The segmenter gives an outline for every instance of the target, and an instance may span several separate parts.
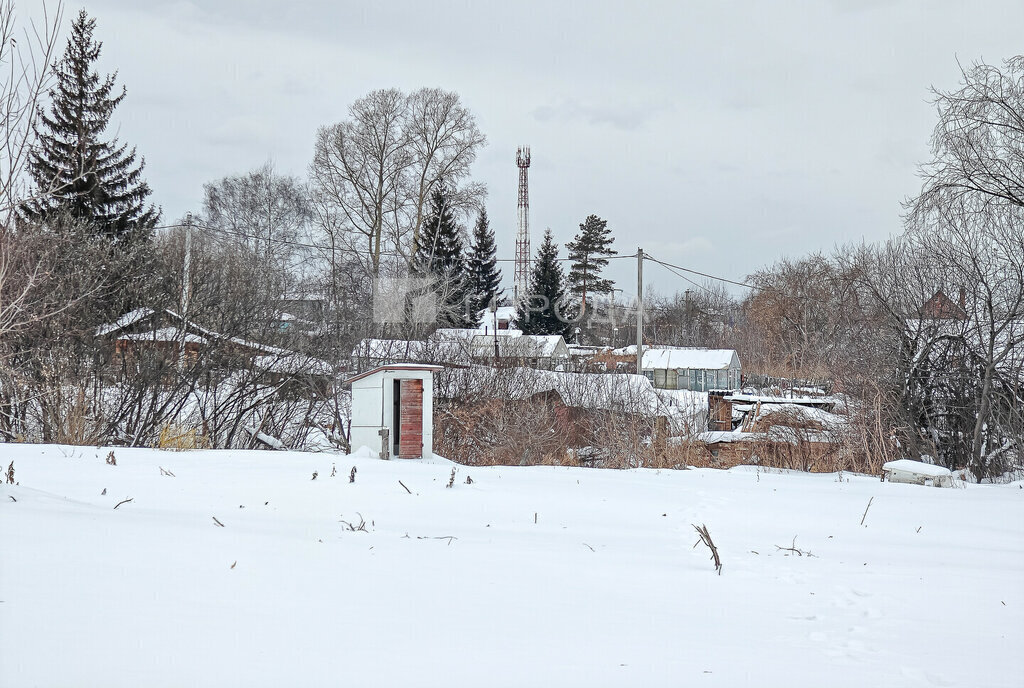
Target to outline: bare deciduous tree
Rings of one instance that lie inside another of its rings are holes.
[[[484,190],[480,184],[461,184],[485,139],[476,126],[475,120],[454,93],[425,88],[408,95],[396,89],[373,91],[350,106],[348,119],[318,130],[314,158],[310,168],[315,203],[324,207],[317,213],[332,247],[345,245],[345,249],[359,256],[368,277],[380,277],[382,258],[390,253],[402,256],[407,264],[415,253],[429,198],[439,184],[444,183],[452,194],[452,202],[462,208],[476,206]]]
[[[964,290],[964,318],[960,335],[963,339],[962,359],[973,362],[978,385],[973,394],[969,466],[979,479],[999,470],[999,458],[1010,450],[1019,451],[1021,419],[1021,347],[1024,343],[1024,55],[1006,60],[1002,68],[979,62],[962,71],[962,86],[951,92],[934,91],[939,120],[932,138],[933,159],[922,168],[924,183],[920,195],[908,202],[907,230],[910,238],[925,257],[949,282]],[[1011,421],[1011,427],[996,427],[997,408]]]
[[[288,248],[298,240],[311,215],[309,200],[304,184],[295,177],[276,174],[272,162],[266,163],[244,175],[228,176],[218,181],[204,185],[204,209],[207,220],[214,227],[225,230],[245,240],[246,244],[268,259],[280,259],[292,252]]]
[[[24,172],[35,134],[34,124],[51,78],[54,52],[57,44],[63,7],[58,1],[53,7],[43,3],[43,17],[39,23],[32,22],[20,32],[14,0],[0,0],[0,131],[4,140],[0,144],[0,334],[16,329],[38,314],[38,309],[31,308],[27,302],[33,289],[41,277],[42,266],[38,264],[17,264],[12,225],[16,209],[26,198],[28,186]]]
[[[949,199],[977,195],[986,200],[1024,207],[1024,54],[1005,60],[1002,68],[979,61],[966,69],[962,68],[962,84],[957,90],[948,92],[932,89],[939,117],[932,139],[933,160],[923,166],[921,172],[924,182],[922,193],[912,204],[914,215],[931,206],[941,206]]]

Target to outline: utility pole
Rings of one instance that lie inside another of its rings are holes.
[[[191,265],[192,225],[192,214],[188,213],[184,221],[185,237],[185,247],[183,263],[180,326],[181,333],[180,338],[178,365],[179,370],[184,368],[186,337],[186,329],[191,293],[191,283],[190,279]]]
[[[498,337],[497,301],[497,296],[491,298],[490,307],[493,319],[493,335],[494,357],[494,362],[497,367],[500,357]]]
[[[637,294],[637,311],[636,340],[637,345],[636,356],[636,370],[637,374],[642,374],[642,346],[643,318],[643,264],[644,256],[643,249],[638,247],[637,258],[637,277],[638,281]]]

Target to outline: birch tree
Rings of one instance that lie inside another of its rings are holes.
[[[461,103],[457,94],[437,89],[423,89],[407,95],[397,89],[374,91],[350,105],[348,119],[319,129],[310,170],[314,201],[325,208],[316,214],[329,222],[321,228],[336,247],[338,238],[346,238],[347,249],[358,256],[369,278],[380,278],[383,258],[394,257],[407,267],[418,250],[419,237],[432,193],[443,183],[458,210],[477,206],[484,187],[466,182],[470,167],[485,139],[476,126],[474,117]]]
[[[267,163],[243,175],[226,176],[221,180],[204,185],[204,213],[208,222],[216,228],[224,230],[245,242],[248,247],[266,259],[281,262],[290,252],[289,245],[296,243],[311,216],[309,200],[305,186],[298,178],[276,173],[272,162]]]

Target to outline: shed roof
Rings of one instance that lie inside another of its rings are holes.
[[[436,372],[444,368],[441,366],[426,364],[407,363],[403,364],[396,364],[379,366],[351,377],[346,381],[349,383],[380,373],[392,371]]]
[[[656,369],[725,369],[730,367],[734,358],[738,361],[738,357],[735,350],[730,349],[680,348],[645,348],[642,353],[642,368],[647,370]]]

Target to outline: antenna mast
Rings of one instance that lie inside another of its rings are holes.
[[[522,146],[517,149],[516,163],[519,170],[518,203],[518,225],[516,239],[516,244],[514,278],[514,299],[517,304],[528,295],[529,288],[530,258],[530,241],[528,215],[529,211],[528,184],[528,171],[530,164],[530,146]]]

